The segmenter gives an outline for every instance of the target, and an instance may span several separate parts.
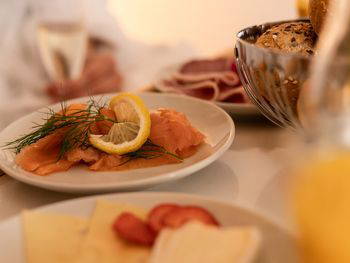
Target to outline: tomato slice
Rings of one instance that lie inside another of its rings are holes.
[[[165,215],[171,211],[180,207],[176,204],[164,203],[153,208],[150,212],[148,216],[148,223],[153,230],[158,233],[164,226],[163,221]]]
[[[156,235],[150,226],[142,220],[134,215],[130,213],[125,212],[120,215],[115,221],[113,225],[114,231],[122,238],[128,241],[142,245],[151,246],[154,242]]]
[[[219,224],[215,217],[208,211],[206,209],[196,206],[183,206],[176,209],[174,209],[165,214],[163,218],[163,224],[167,227],[173,228],[177,228],[190,221],[195,220],[196,220],[208,225],[219,226]]]

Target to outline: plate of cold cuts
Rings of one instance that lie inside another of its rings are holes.
[[[250,101],[241,83],[234,60],[234,58],[224,56],[211,59],[194,59],[182,64],[172,65],[161,70],[150,89],[157,92],[174,93],[199,98],[204,100],[211,101],[232,115],[249,116],[257,116],[260,114],[258,109]]]

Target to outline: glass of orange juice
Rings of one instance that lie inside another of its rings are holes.
[[[293,174],[298,178],[296,179],[293,200],[294,213],[299,237],[301,251],[300,255],[303,263],[330,263],[343,263],[350,262],[350,155],[350,149],[323,149],[325,150],[314,155],[296,169]]]

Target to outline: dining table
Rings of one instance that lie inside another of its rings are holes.
[[[287,193],[289,182],[287,168],[293,146],[298,137],[294,132],[276,126],[262,116],[249,118],[233,115],[235,126],[235,137],[232,145],[220,158],[208,166],[189,176],[179,180],[145,189],[141,191],[170,192],[177,192],[201,195],[239,206],[260,214],[284,228],[289,228],[290,224],[287,214]],[[134,1],[110,1],[109,10],[118,20],[125,34],[143,44],[152,45],[160,45],[160,49],[164,52],[164,45],[186,43],[185,47],[179,47],[187,50],[182,57],[180,52],[171,51],[173,55],[166,61],[160,61],[165,65],[171,61],[183,60],[196,56],[207,56],[220,53],[226,47],[233,47],[234,34],[242,27],[272,20],[286,19],[294,16],[294,0],[283,2],[276,0],[270,0],[257,4],[255,0],[241,1],[220,0],[208,5],[202,5],[202,0],[194,0],[190,6],[187,1],[158,0],[151,6],[148,0]],[[84,197],[83,195],[55,192],[28,185],[18,181],[5,174],[0,174],[0,221],[15,215],[25,209],[31,209],[70,199]],[[145,80],[144,75],[150,74],[147,70],[142,74],[138,73],[138,78]],[[135,86],[143,84],[134,80],[129,86]],[[159,5],[162,12],[155,12],[153,7]],[[276,6],[277,12],[266,6]],[[156,26],[164,20],[162,27]],[[200,26],[207,30],[196,30]],[[137,62],[145,60],[138,57]],[[176,19],[179,13],[182,19]],[[152,52],[152,61],[156,61]],[[255,9],[251,5],[259,5]],[[129,75],[137,75],[134,71]],[[188,54],[189,46],[192,53]],[[235,10],[235,15],[230,14]],[[141,11],[143,16],[138,15]],[[194,18],[193,13],[197,14]]]
[[[222,201],[245,208],[266,218],[286,230],[292,230],[289,214],[288,203],[288,192],[290,181],[288,174],[288,166],[295,144],[299,139],[296,133],[276,126],[263,117],[245,118],[238,116],[232,116],[235,124],[235,137],[232,145],[219,159],[201,170],[187,177],[168,183],[141,190],[139,191],[168,192],[176,192],[194,194],[203,196]],[[57,202],[87,196],[81,195],[55,192],[31,186],[15,180],[4,173],[0,178],[0,222],[26,209],[31,209]]]

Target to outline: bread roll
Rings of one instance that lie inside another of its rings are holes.
[[[316,40],[317,36],[314,32],[312,27],[310,23],[306,22],[292,22],[290,23],[285,23],[274,26],[268,30],[257,39],[256,45],[266,48],[269,48],[287,52],[294,52],[301,53],[305,55],[313,55],[314,51],[314,47]]]

